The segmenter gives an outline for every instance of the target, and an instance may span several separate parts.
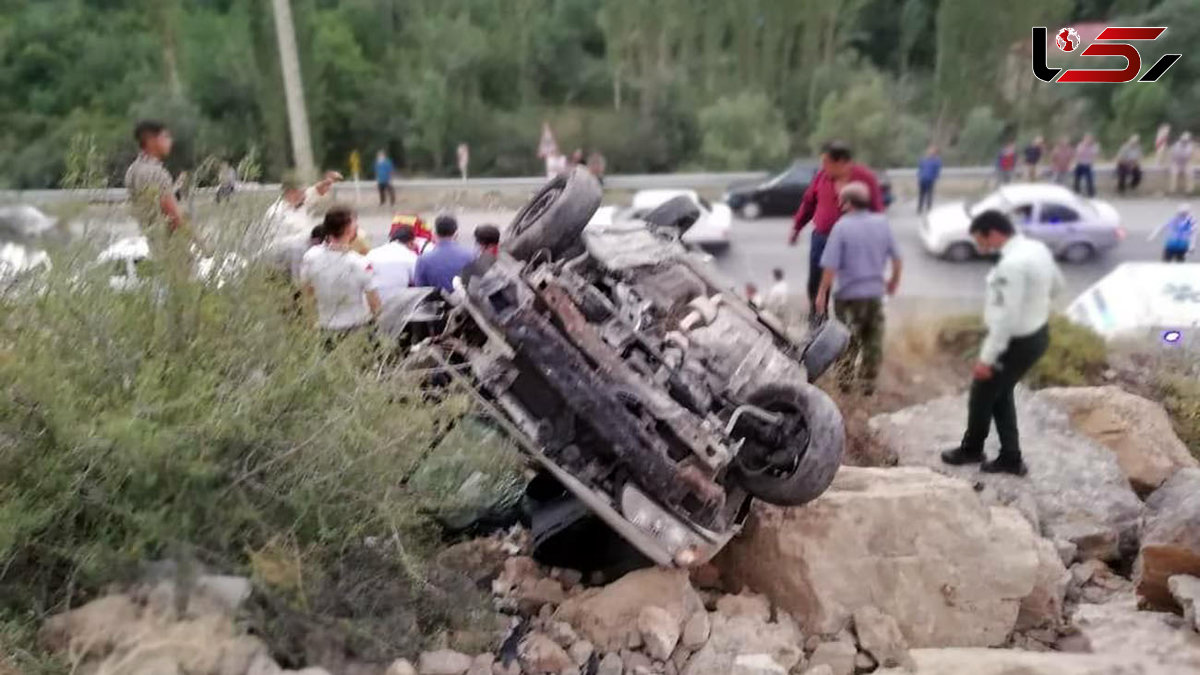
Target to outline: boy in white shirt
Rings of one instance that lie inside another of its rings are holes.
[[[351,243],[357,235],[356,215],[349,207],[335,206],[326,213],[323,225],[326,242],[310,249],[303,256],[300,273],[300,280],[308,296],[315,299],[318,317],[317,324],[321,330],[342,334],[369,325],[379,313],[381,304],[379,292],[372,287],[373,273],[371,264],[365,257],[352,249]]]

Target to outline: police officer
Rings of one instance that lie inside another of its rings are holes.
[[[1000,254],[1000,260],[987,278],[985,317],[987,332],[978,361],[973,368],[973,382],[970,390],[967,428],[960,446],[942,453],[944,463],[955,465],[982,462],[981,470],[988,473],[1007,473],[1022,476],[1028,472],[1021,455],[1014,395],[1014,387],[1046,352],[1049,340],[1048,322],[1052,298],[1062,290],[1064,282],[1052,254],[1044,244],[1017,234],[1009,217],[998,211],[987,211],[974,218],[969,230],[980,251]],[[985,461],[983,447],[994,418],[1001,445],[998,459]]]

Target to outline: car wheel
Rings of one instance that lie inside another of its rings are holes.
[[[1064,250],[1062,256],[1065,261],[1072,264],[1080,264],[1090,261],[1095,255],[1095,249],[1089,244],[1082,242],[1078,242],[1070,245]]]
[[[839,409],[825,393],[814,386],[790,383],[766,385],[759,388],[746,399],[748,403],[783,416],[782,423],[770,424],[750,414],[743,415],[734,430],[734,435],[743,437],[744,442],[733,464],[734,478],[754,497],[778,506],[796,506],[808,503],[823,493],[831,483],[841,463],[845,442],[844,423]]]
[[[597,179],[585,167],[578,167],[547,182],[517,214],[508,229],[505,250],[518,260],[528,260],[538,251],[546,250],[558,258],[578,244],[582,232],[600,205],[603,192]]]
[[[762,208],[757,202],[750,200],[745,203],[739,210],[739,214],[743,219],[753,220],[762,216]]]
[[[965,242],[959,242],[949,246],[944,255],[945,259],[954,262],[965,262],[973,259],[976,255],[976,250],[973,245]]]

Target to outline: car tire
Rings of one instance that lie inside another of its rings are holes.
[[[749,403],[772,412],[783,413],[790,419],[788,427],[774,435],[783,442],[783,446],[768,446],[756,438],[755,429],[764,429],[775,425],[764,425],[749,415],[743,416],[734,431],[743,430],[745,441],[732,466],[735,479],[753,497],[778,506],[798,506],[809,502],[821,495],[830,485],[841,463],[845,444],[845,433],[843,419],[837,406],[823,391],[810,385],[788,383],[765,385],[757,389],[745,400]],[[771,456],[764,463],[764,449]]]
[[[1083,242],[1077,242],[1071,244],[1064,249],[1062,255],[1063,260],[1071,264],[1082,264],[1088,262],[1094,258],[1096,254],[1095,248],[1090,244]]]
[[[679,228],[680,235],[693,225],[701,216],[700,208],[688,197],[680,195],[665,202],[645,215],[643,221],[661,227]]]
[[[740,216],[745,219],[750,220],[755,220],[762,216],[762,207],[755,201],[749,199],[738,211]]]
[[[975,258],[977,254],[976,248],[972,244],[965,242],[958,242],[949,246],[943,255],[946,260],[960,263],[969,261]]]
[[[504,249],[517,260],[527,261],[540,251],[548,251],[557,258],[578,245],[581,233],[601,204],[602,188],[594,176],[585,167],[577,167],[568,173],[552,178],[517,213],[508,229]]]

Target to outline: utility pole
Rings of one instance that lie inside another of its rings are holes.
[[[296,44],[294,24],[289,0],[272,0],[274,19],[280,56],[294,160],[298,172],[303,180],[311,180],[315,178],[316,172],[306,111],[299,59]]]

